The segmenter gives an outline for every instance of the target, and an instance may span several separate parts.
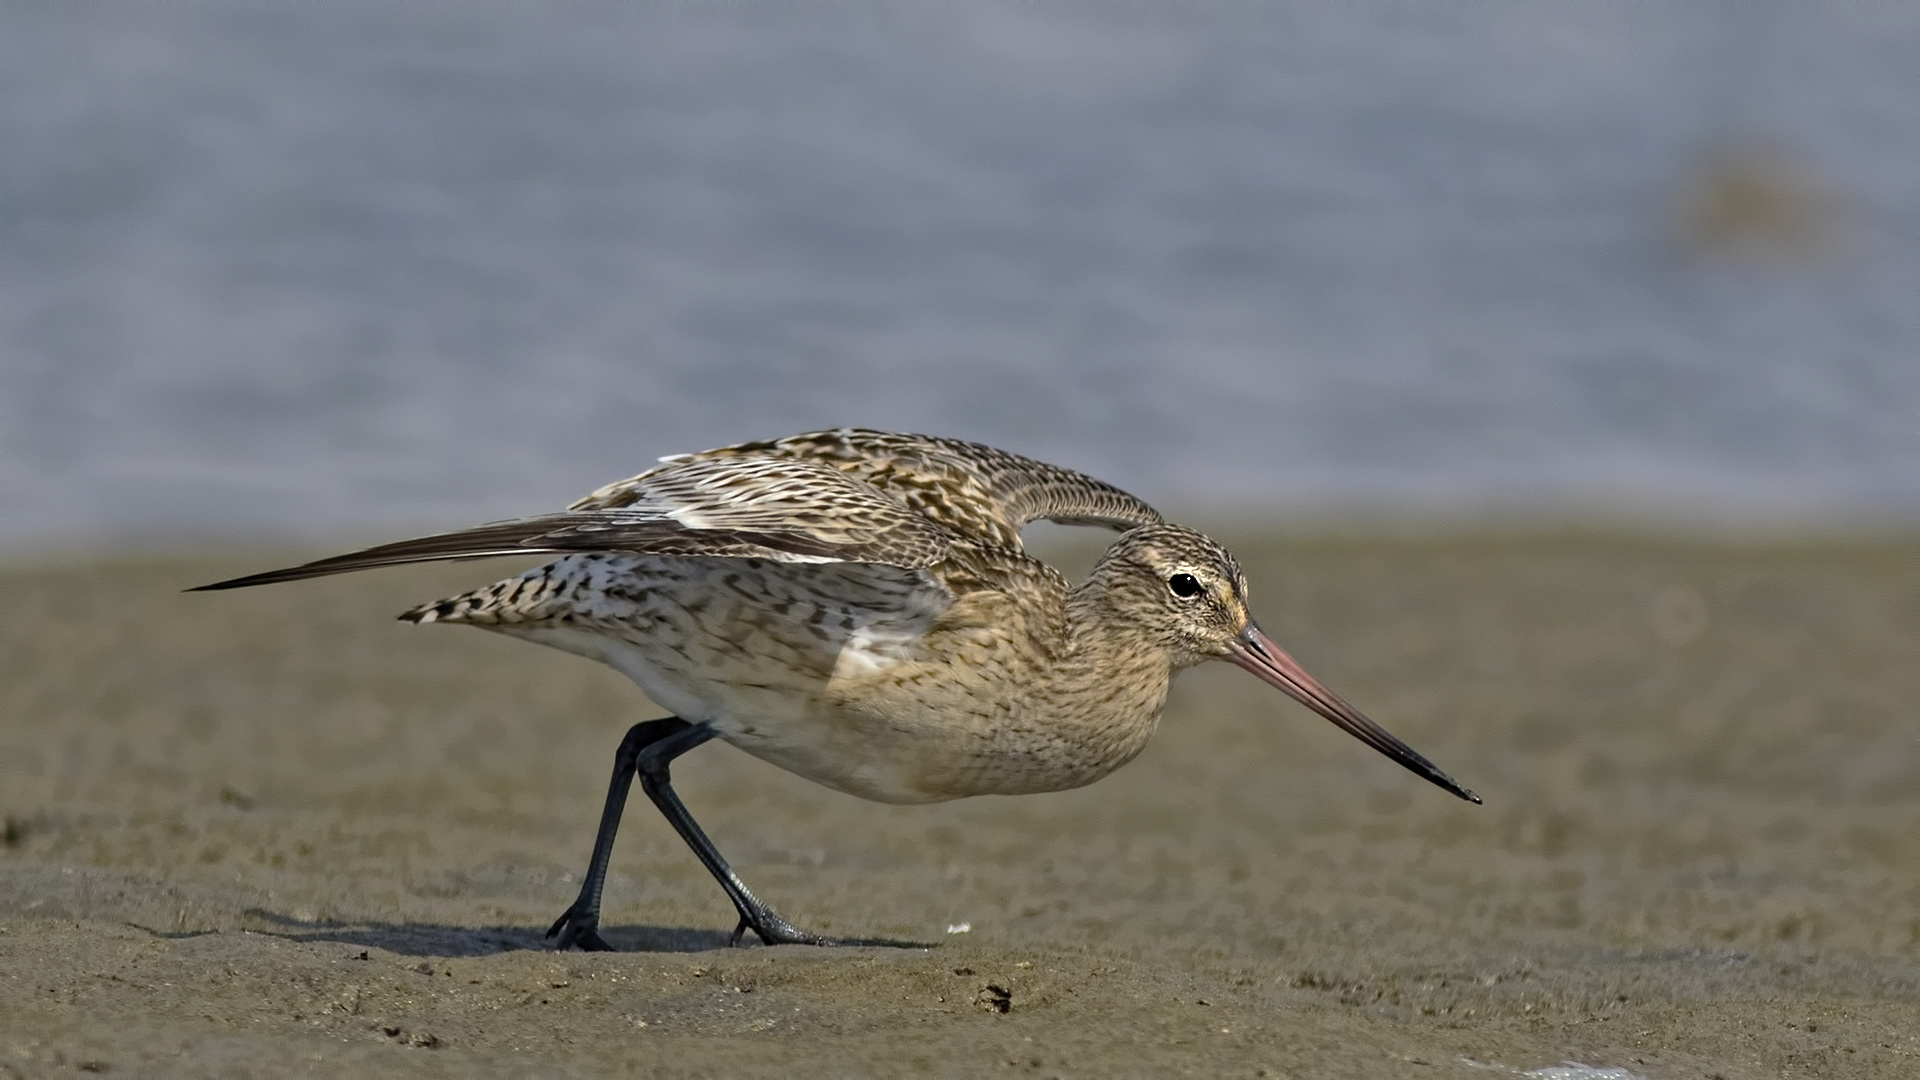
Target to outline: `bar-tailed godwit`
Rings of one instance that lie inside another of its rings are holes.
[[[674,716],[635,724],[621,742],[586,878],[578,897],[548,932],[560,948],[609,949],[598,931],[601,893],[616,832],[633,777],[719,882],[740,914],[733,942],[751,930],[765,943],[835,943],[793,926],[747,889],[673,792],[668,767],[677,756],[715,738],[823,785],[879,802],[909,803],[1069,789],[1093,782],[1137,756],[1157,724],[1174,673],[1210,659],[1233,661],[1417,774],[1472,803],[1480,799],[1319,683],[1263,632],[1248,612],[1246,579],[1233,557],[1210,537],[1171,523],[1141,500],[1088,476],[981,445],[941,438],[842,428],[667,458],[656,468],[597,490],[565,511],[407,541],[200,587],[219,590],[413,562],[546,553],[561,558],[475,592],[413,608],[403,620],[473,625],[580,654],[615,667]],[[1078,587],[1022,549],[1021,527],[1038,520],[1109,527],[1121,533]]]

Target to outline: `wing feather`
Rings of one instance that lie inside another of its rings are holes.
[[[792,459],[712,458],[682,461],[659,469],[620,506],[584,508],[397,542],[285,569],[265,572],[198,587],[202,590],[237,588],[410,563],[515,555],[610,551],[683,556],[758,558],[789,562],[860,562],[919,569],[937,564],[951,553],[951,538],[947,531],[867,483],[822,463]]]
[[[794,460],[824,463],[893,497],[920,517],[981,543],[1021,551],[1020,528],[1041,518],[1071,525],[1096,525],[1122,531],[1164,520],[1154,508],[1127,492],[1078,472],[979,444],[947,438],[843,428],[727,447],[664,459],[661,467],[602,488],[574,504],[574,509],[624,506],[641,499],[678,469],[693,462],[729,460]]]

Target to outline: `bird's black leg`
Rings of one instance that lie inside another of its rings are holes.
[[[723,888],[741,916],[730,942],[736,946],[749,928],[766,944],[798,944],[831,945],[841,943],[794,927],[751,893],[690,815],[670,785],[669,764],[675,757],[713,738],[715,734],[708,726],[689,726],[645,743],[638,748],[635,765],[645,792]]]
[[[615,765],[586,877],[577,899],[546,933],[559,950],[576,946],[587,951],[612,951],[597,931],[601,897],[613,845],[633,778],[639,775],[643,789],[721,885],[741,916],[731,940],[736,946],[749,928],[766,944],[836,944],[832,940],[795,928],[751,893],[729,866],[671,788],[669,766],[673,759],[715,737],[712,729],[671,717],[637,724],[628,731],[616,753]]]
[[[676,716],[635,724],[626,734],[617,750],[614,768],[586,877],[577,899],[546,933],[548,940],[557,937],[556,948],[561,949],[577,946],[586,951],[612,951],[597,932],[600,902],[613,844],[641,752],[670,737],[698,730]],[[681,748],[680,753],[704,741],[710,734]]]

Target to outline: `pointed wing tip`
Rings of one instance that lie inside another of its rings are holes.
[[[184,592],[221,591],[304,579],[323,575],[335,571],[327,570],[315,571],[307,566],[268,571],[186,588]]]

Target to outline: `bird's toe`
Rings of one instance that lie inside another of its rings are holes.
[[[571,948],[578,948],[584,951],[615,951],[597,932],[597,915],[578,912],[570,908],[551,926],[544,937],[554,941],[555,951],[565,951]]]

